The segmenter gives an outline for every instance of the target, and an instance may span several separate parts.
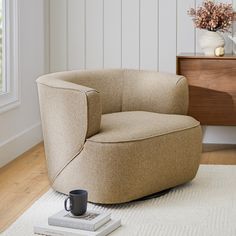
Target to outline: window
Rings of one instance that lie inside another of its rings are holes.
[[[17,76],[18,76],[18,8],[17,4],[18,0],[0,0],[0,112],[8,110],[20,104],[19,97],[19,84]]]
[[[5,90],[3,84],[3,2],[4,1],[0,0],[0,95]]]

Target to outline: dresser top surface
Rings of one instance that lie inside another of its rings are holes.
[[[203,54],[199,53],[182,53],[178,55],[177,54],[177,58],[181,58],[196,59],[221,59],[225,60],[230,59],[236,59],[236,55],[234,54],[226,54],[223,56],[218,57],[216,56],[207,56]]]

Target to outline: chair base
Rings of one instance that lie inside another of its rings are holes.
[[[168,188],[170,189],[166,189],[162,191],[149,195],[138,199],[131,201],[133,202],[140,201],[151,200],[149,199],[157,198],[169,193],[173,188]]]

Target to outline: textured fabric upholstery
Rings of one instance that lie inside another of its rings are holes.
[[[68,86],[73,88],[76,84],[82,86],[93,88],[93,90],[99,91],[101,99],[102,111],[103,114],[121,111],[122,101],[124,72],[121,70],[112,70],[108,71],[100,70],[94,71],[75,71],[55,73],[44,76],[40,79],[41,83],[51,83],[49,84],[59,83],[59,81],[57,82],[53,79],[64,81],[69,83],[63,85]]]
[[[60,192],[67,193],[72,189],[80,188],[89,190],[89,201],[97,203],[120,203],[129,201],[179,185],[189,181],[193,179],[197,172],[199,164],[201,148],[201,128],[198,126],[193,128],[151,138],[136,141],[108,143],[87,141],[79,157],[73,160],[56,180],[53,185],[56,190]]]
[[[48,83],[44,82],[44,84],[38,83],[39,97],[44,139],[45,148],[48,166],[50,180],[53,181],[60,172],[75,156],[79,154],[83,147],[86,138],[99,132],[101,120],[101,107],[99,93],[94,90],[78,85],[68,84],[62,81],[55,80],[55,85],[50,78]],[[44,81],[45,77],[41,80]]]
[[[122,112],[102,115],[102,119],[100,132],[93,136],[88,139],[90,141],[105,143],[116,142],[125,142],[141,140],[176,132],[185,130],[193,128],[199,126],[199,122],[192,118],[192,117],[180,115],[172,115],[148,112],[138,111],[133,111],[131,112]]]
[[[188,91],[186,79],[182,76],[177,76],[172,74],[151,72],[143,71],[127,70],[124,74],[124,89],[123,98],[122,111],[131,111],[138,110],[171,114],[186,114],[188,106]]]
[[[127,202],[189,181],[194,178],[198,169],[201,151],[201,130],[199,122],[192,118],[185,115],[187,111],[188,101],[188,91],[186,79],[180,76],[155,72],[128,70],[99,70],[97,71],[77,71],[57,73],[43,76],[37,80],[45,147],[49,176],[52,186],[56,190],[67,194],[72,189],[82,188],[89,190],[89,201],[106,204]]]

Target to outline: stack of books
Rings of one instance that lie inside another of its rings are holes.
[[[117,229],[121,224],[121,220],[112,218],[110,213],[103,213],[95,211],[87,211],[84,215],[80,216],[74,216],[70,213],[64,210],[59,212],[48,218],[48,221],[42,223],[34,227],[34,233],[36,234],[52,236],[105,236],[109,234],[113,231]]]

